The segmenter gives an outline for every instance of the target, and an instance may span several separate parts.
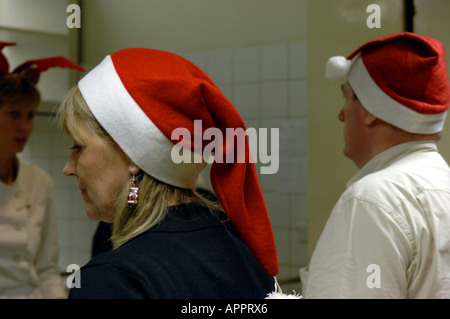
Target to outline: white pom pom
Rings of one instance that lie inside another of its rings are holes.
[[[345,78],[350,70],[352,64],[351,60],[347,60],[345,57],[341,56],[334,56],[329,59],[326,65],[325,72],[326,78],[332,81],[342,80],[341,79]]]
[[[274,285],[274,291],[273,291],[266,296],[265,299],[303,299],[303,296],[299,294],[295,293],[295,291],[293,291],[293,294],[287,294],[283,293],[280,286],[277,281],[277,279],[278,278],[274,277],[275,284]]]
[[[302,295],[298,294],[294,292],[293,294],[287,294],[280,292],[272,292],[268,294],[265,299],[303,299]]]

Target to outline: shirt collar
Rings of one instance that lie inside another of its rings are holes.
[[[388,149],[377,155],[373,158],[364,166],[347,182],[346,186],[348,187],[359,180],[366,176],[370,174],[381,170],[389,166],[393,163],[410,154],[415,152],[422,151],[437,151],[437,147],[434,141],[416,141],[412,142],[408,142],[397,145]]]

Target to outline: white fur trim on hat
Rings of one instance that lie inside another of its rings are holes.
[[[292,294],[289,294],[283,293],[281,288],[278,282],[276,277],[274,277],[274,291],[269,293],[265,298],[266,299],[303,299],[303,295],[296,293],[294,290]]]
[[[325,74],[328,80],[335,81],[341,80],[345,78],[349,72],[352,65],[352,61],[351,60],[347,60],[345,57],[341,56],[335,56],[330,58],[329,58],[328,62],[327,62],[325,70]]]
[[[206,163],[174,163],[171,157],[171,151],[174,145],[157,127],[128,93],[115,69],[111,57],[107,56],[100,64],[79,81],[78,85],[82,95],[93,114],[98,121],[120,147],[130,158],[133,162],[151,176],[168,184],[183,188],[194,189],[199,173],[204,167]]]
[[[378,86],[373,80],[366,68],[361,57],[356,57],[353,63],[352,69],[348,77],[348,81],[362,104],[367,110],[376,117],[407,132],[421,134],[432,134],[441,132],[443,128],[447,112],[436,114],[421,114],[401,104],[389,96],[383,91]]]

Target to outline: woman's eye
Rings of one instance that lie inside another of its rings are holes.
[[[74,145],[69,149],[74,150],[78,153],[81,151],[82,147],[83,146],[78,145]]]
[[[16,119],[18,119],[20,117],[20,113],[16,111],[11,111],[9,114],[11,118]]]

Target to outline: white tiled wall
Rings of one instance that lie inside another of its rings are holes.
[[[259,174],[259,167],[264,164],[256,163],[258,175],[268,209],[274,231],[280,265],[279,282],[284,282],[298,279],[298,269],[307,263],[306,240],[306,190],[307,159],[306,128],[306,41],[226,50],[190,53],[183,55],[202,68],[216,83],[235,106],[243,118],[247,127],[262,128],[279,128],[279,169],[276,174],[266,175]],[[46,169],[55,180],[59,238],[61,249],[60,265],[63,271],[71,263],[82,265],[89,260],[93,234],[97,224],[89,220],[86,216],[75,178],[65,177],[61,172],[70,152],[71,141],[60,133],[54,120],[44,116],[38,116],[35,120],[35,130],[30,141],[21,157]],[[298,282],[283,286],[300,291]]]

